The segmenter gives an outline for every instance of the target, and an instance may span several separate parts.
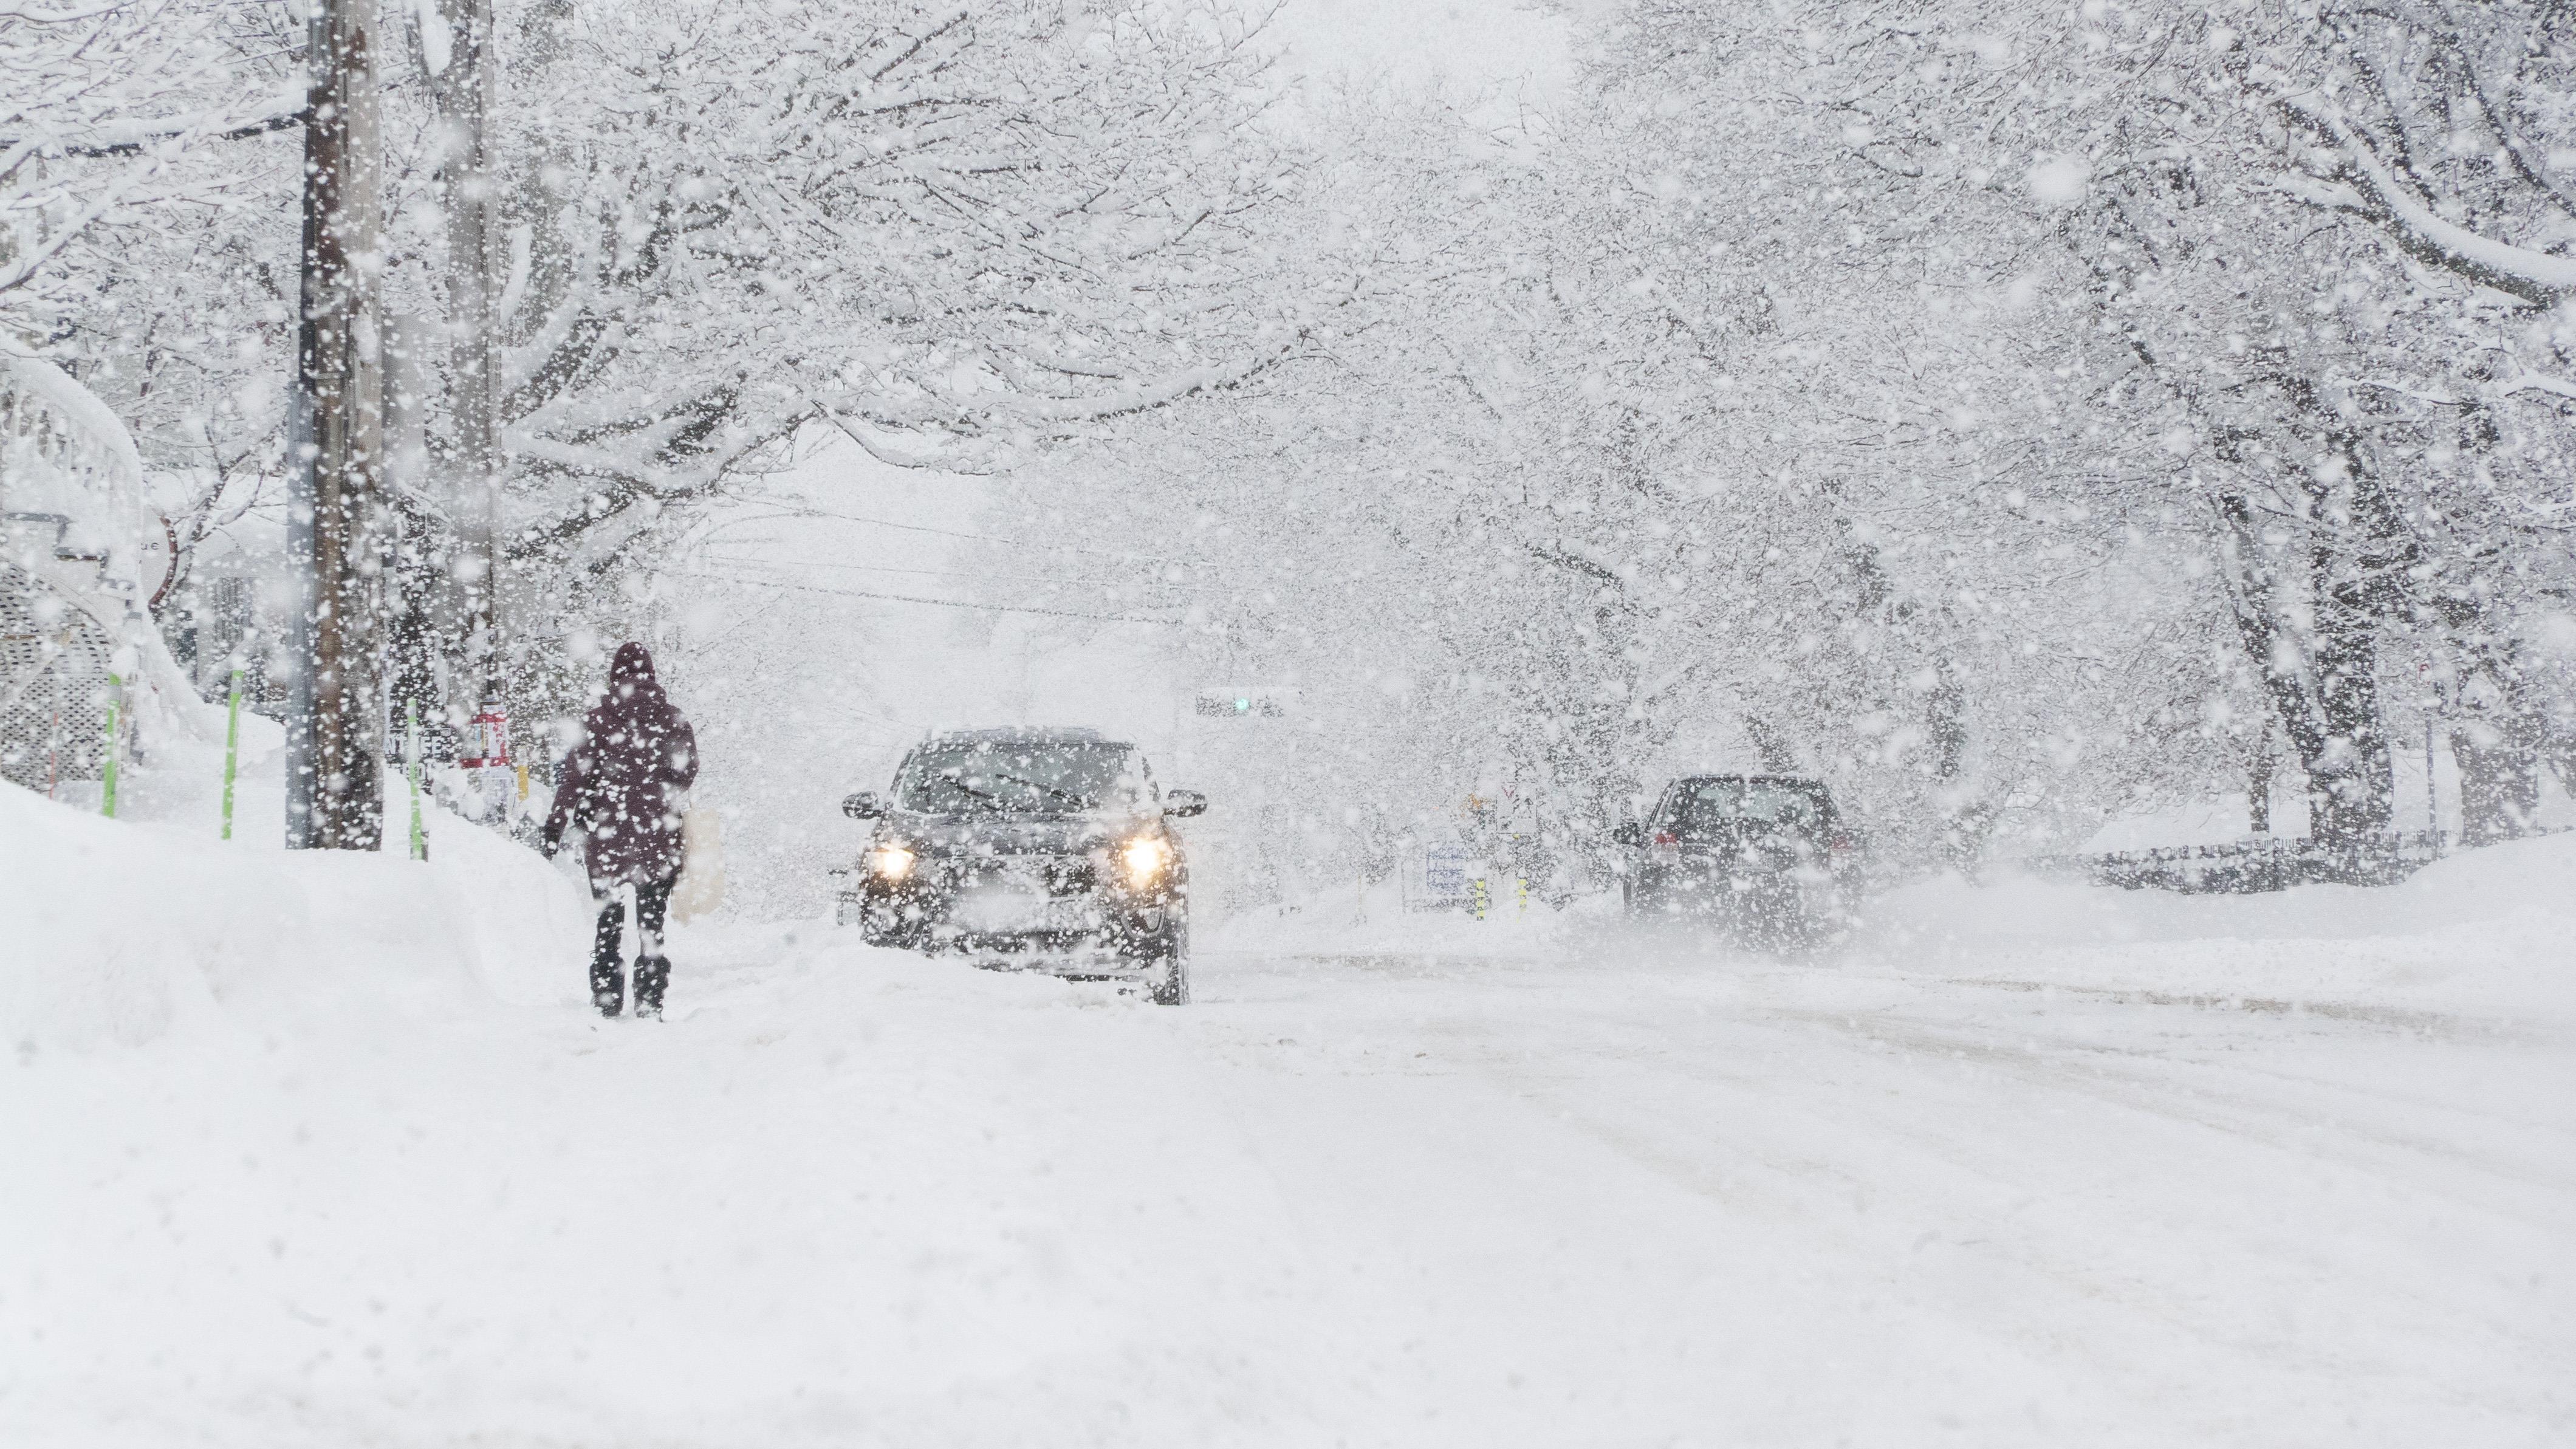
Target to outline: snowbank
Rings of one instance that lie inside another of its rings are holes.
[[[2313,885],[2267,894],[2194,896],[2063,883],[2010,874],[1980,887],[1949,877],[1919,882],[1874,901],[1859,950],[1902,969],[2024,977],[2053,984],[2260,997],[2288,1002],[2366,1004],[2468,1013],[2498,1019],[2576,1020],[2576,832],[2463,851],[2390,888]]]
[[[1407,910],[1397,883],[1390,880],[1366,888],[1315,892],[1286,903],[1251,907],[1210,922],[1203,916],[1194,923],[1195,943],[1201,951],[1287,955],[1350,956],[1409,954],[1443,957],[1526,957],[1560,951],[1569,944],[1568,932],[1601,925],[1615,917],[1616,897],[1583,899],[1560,911],[1534,895],[1523,903],[1504,879],[1483,921],[1463,909]]]
[[[1868,900],[1853,940],[1807,963],[1858,974],[1888,972],[2092,990],[2184,994],[2335,1011],[2436,1012],[2491,1021],[2576,1021],[2576,832],[2460,852],[2393,887],[2307,886],[2272,894],[2194,896],[2067,883],[2008,873],[1976,886],[1953,875],[1923,880]],[[1505,901],[1480,923],[1461,911],[1407,912],[1390,885],[1368,893],[1322,893],[1282,907],[1257,908],[1199,928],[1202,952],[1349,962],[1400,957],[1436,964],[1571,959],[1617,962],[1649,957],[1686,963],[1747,958],[1708,933],[1636,930],[1621,919],[1615,894],[1580,898],[1562,910]]]
[[[440,821],[430,862],[412,862],[397,854],[287,853],[246,831],[226,843],[207,825],[107,819],[0,784],[0,921],[8,922],[8,949],[0,954],[0,1039],[28,1052],[140,1044],[230,1001],[280,990],[329,993],[353,985],[392,990],[427,1005],[485,999],[526,1002],[576,996],[588,914],[581,891],[532,852],[451,818]]]

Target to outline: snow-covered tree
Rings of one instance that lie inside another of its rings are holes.
[[[2497,642],[2564,616],[2558,422],[2537,407],[2500,419],[2508,398],[2556,397],[2535,366],[2497,369],[2495,337],[2555,346],[2530,300],[2441,265],[2333,178],[2359,153],[2322,151],[2281,85],[2285,54],[2326,65],[2345,23],[2146,4],[2043,11],[1967,0],[1905,12],[1832,1],[1764,8],[1643,0],[1603,37],[1575,104],[1501,142],[1436,111],[1350,120],[1303,222],[1312,292],[1341,299],[1344,326],[1320,356],[1126,449],[1049,521],[1086,550],[1158,516],[1191,522],[1117,599],[1189,619],[1184,648],[1206,673],[1268,670],[1350,706],[1310,742],[1311,775],[1428,808],[1499,766],[1548,781],[1571,816],[1604,826],[1658,764],[1692,753],[1826,773],[1909,855],[1970,860],[1990,830],[2081,830],[2119,806],[2246,786],[2278,740],[2306,774],[2315,834],[2359,845],[2390,824],[2392,715],[2422,704],[2392,683],[2414,665],[2503,710],[2496,659],[2545,675],[2540,651]],[[2527,29],[2517,51],[2520,151],[2542,157],[2555,94]],[[1401,681],[1402,721],[1376,717],[1357,680]],[[2538,236],[2534,199],[2497,232]]]
[[[873,0],[812,0],[747,19],[735,6],[673,2],[572,19],[539,93],[513,112],[513,156],[524,172],[503,295],[506,448],[517,464],[507,551],[532,573],[613,577],[663,510],[716,490],[811,423],[830,427],[884,457],[923,460],[1033,443],[1098,418],[1148,409],[1259,372],[1302,346],[1294,320],[1250,314],[1239,281],[1263,265],[1251,229],[1287,171],[1258,128],[1262,59],[1228,13],[1149,4],[948,8]]]

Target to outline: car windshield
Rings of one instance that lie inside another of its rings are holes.
[[[1057,741],[978,740],[926,746],[909,758],[897,783],[897,804],[904,810],[943,815],[1006,814],[1066,815],[1135,807],[1144,801],[1149,789],[1136,772],[1135,752],[1125,744]]]
[[[1814,834],[1822,825],[1824,816],[1822,791],[1804,783],[1739,778],[1689,781],[1682,783],[1670,810],[1673,828],[1686,832],[1793,829]]]

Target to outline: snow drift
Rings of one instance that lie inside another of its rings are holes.
[[[1863,949],[1913,971],[2028,976],[2089,986],[2463,1013],[2495,1020],[2576,1022],[2576,831],[2463,851],[2387,888],[2312,884],[2274,893],[2189,896],[2074,884],[2009,874],[1975,889],[1951,877],[1916,883],[1876,901]]]
[[[334,993],[360,979],[422,1002],[535,1001],[575,995],[588,913],[579,889],[530,851],[451,817],[441,817],[427,863],[387,854],[286,853],[248,836],[221,842],[212,831],[142,820],[110,820],[0,784],[0,919],[9,922],[8,950],[0,953],[0,1038],[24,1051],[143,1044],[211,1008],[269,993]]]
[[[2566,1019],[2576,835],[2464,854],[2395,889],[2202,900],[2031,882],[1923,881],[1889,898],[1843,954],[1787,960],[1725,952],[1685,933],[1628,933],[1598,901],[1481,922],[1336,896],[1207,932],[1193,1007],[1158,1010],[1108,989],[871,949],[818,922],[677,929],[672,1021],[603,1021],[580,1005],[581,893],[512,845],[441,822],[433,860],[299,856],[173,824],[113,824],[0,792],[0,908],[23,927],[0,978],[18,1058],[0,1104],[0,1419],[42,1444],[541,1449],[1060,1445],[1197,1446],[1919,1445],[2560,1446],[2576,1428],[2561,1370],[2576,1318],[2562,1263],[2575,1208]]]

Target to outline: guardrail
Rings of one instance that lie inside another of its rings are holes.
[[[2118,852],[2030,857],[2023,864],[2034,873],[2132,889],[2156,889],[2187,893],[2255,893],[2312,883],[2367,885],[2391,884],[2449,853],[2448,837],[2432,830],[2393,834],[2347,845],[2328,845],[2306,839],[2247,839],[2221,844]]]

